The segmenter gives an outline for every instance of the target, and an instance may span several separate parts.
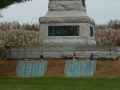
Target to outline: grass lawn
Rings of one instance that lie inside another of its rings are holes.
[[[120,90],[120,78],[71,78],[55,77],[42,77],[40,78],[0,78],[0,90]]]

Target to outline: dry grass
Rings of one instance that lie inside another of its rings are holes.
[[[120,46],[120,30],[116,30],[111,28],[109,28],[102,30],[103,29],[96,30],[95,33],[95,37],[97,45],[109,45]]]
[[[97,60],[97,64],[96,71],[93,77],[104,77],[113,78],[117,78],[119,77],[120,79],[120,58],[116,60]],[[46,60],[48,63],[47,70],[44,76],[47,77],[52,77],[56,76],[65,77],[64,73],[65,61],[67,60],[63,59],[49,59],[51,60]],[[20,61],[24,61],[22,60],[8,60],[4,61],[0,61],[0,77],[5,77],[3,76],[7,77],[5,76],[10,77],[16,77],[16,72],[15,74],[16,70],[17,62]]]
[[[11,30],[3,31],[5,30],[0,30],[0,60],[4,59],[5,57],[5,46],[33,46],[38,45],[38,32],[37,31],[33,31],[21,30]]]
[[[119,77],[120,79],[120,58],[116,60],[98,60],[97,62],[97,66],[96,71],[94,76],[99,77],[111,77],[109,78]]]
[[[18,60],[11,60],[7,61],[3,60],[5,61],[0,61],[0,76],[5,77],[3,76],[14,77],[16,76],[16,69]]]
[[[48,76],[46,77],[51,76],[60,76],[64,77],[65,76],[64,73],[65,64],[65,60],[49,60],[47,64],[49,64],[47,66],[47,70],[44,76]]]

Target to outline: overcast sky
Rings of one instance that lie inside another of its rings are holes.
[[[12,5],[5,9],[1,12],[3,16],[3,18],[0,18],[0,22],[4,21],[8,21],[12,22],[13,21],[17,21],[17,20],[21,23],[28,23],[26,22],[32,23],[30,22],[35,23],[39,23],[38,18],[39,20],[39,17],[43,16],[47,13],[48,9],[48,1],[50,0],[32,0],[32,1],[24,3],[16,4]],[[120,0],[86,0],[87,10],[87,12],[88,16],[89,16],[94,19],[97,24],[100,23],[102,24],[108,22],[111,18],[112,20],[119,19],[120,21]]]

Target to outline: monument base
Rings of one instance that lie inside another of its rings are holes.
[[[84,45],[96,45],[96,43],[94,33],[94,26],[92,24],[88,23],[54,23],[50,24],[40,24],[39,40],[39,45],[57,45],[55,44],[60,45],[58,44],[63,45],[74,45],[72,44],[77,45],[75,44]],[[78,29],[74,30],[70,28],[76,28],[77,26],[77,28]],[[54,28],[52,30],[48,28],[50,27]],[[69,33],[72,35],[66,35],[66,34],[70,34]],[[62,33],[66,31],[67,33]],[[70,33],[70,31],[71,31],[73,32]],[[92,31],[91,29],[92,26]],[[51,30],[52,32],[49,31]],[[64,35],[63,35],[61,34],[65,34]]]
[[[69,46],[82,45],[96,45],[96,41],[91,39],[45,39],[44,41],[43,39],[42,45],[54,45],[59,46],[64,45]]]
[[[75,51],[77,59],[78,58],[83,58],[88,59],[92,53],[94,54],[94,58],[106,58],[115,59],[119,57],[120,57],[120,49],[119,47],[109,46],[101,46],[87,45],[79,46],[81,45],[76,45],[72,46],[68,45],[47,45],[49,46],[43,45],[39,46],[20,46],[22,47],[18,46],[6,46],[6,58],[23,58],[27,57],[28,59],[33,58],[40,58],[41,51],[43,54],[44,58],[72,58],[73,56],[73,51]]]

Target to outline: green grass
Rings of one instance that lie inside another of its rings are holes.
[[[40,78],[0,78],[0,90],[120,90],[120,78],[113,78],[115,79],[111,78],[70,78],[54,77],[44,77]]]

